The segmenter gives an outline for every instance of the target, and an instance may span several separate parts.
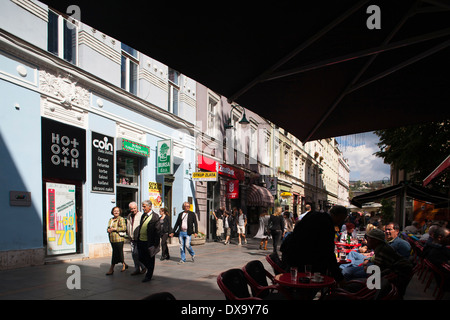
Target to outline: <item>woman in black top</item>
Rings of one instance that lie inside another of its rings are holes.
[[[269,217],[268,225],[272,236],[273,244],[273,252],[277,254],[277,247],[280,240],[283,234],[285,226],[283,216],[281,215],[282,209],[281,207],[277,207],[275,210],[274,214]]]
[[[167,242],[170,233],[172,233],[172,229],[170,224],[170,220],[168,214],[168,209],[166,208],[160,208],[160,213],[161,235],[161,256],[160,260],[169,260],[170,258]]]

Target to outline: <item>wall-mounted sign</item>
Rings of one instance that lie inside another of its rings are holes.
[[[201,169],[213,172],[218,172],[220,175],[239,180],[243,181],[245,177],[244,171],[226,164],[222,164],[218,163],[214,160],[199,154],[197,164],[199,169]]]
[[[161,175],[168,174],[173,174],[173,167],[172,163],[173,159],[172,154],[173,149],[172,146],[172,140],[169,139],[165,140],[158,141],[157,148],[157,174]]]
[[[134,141],[123,138],[118,138],[117,141],[117,150],[120,151],[128,152],[137,155],[145,157],[149,157],[150,155],[150,147]]]
[[[266,187],[270,192],[273,196],[277,194],[278,183],[277,182],[277,177],[267,177],[266,180]]]
[[[76,252],[76,231],[75,227],[76,219],[75,192],[75,185],[52,183],[46,183],[46,198],[47,212],[46,216],[47,242],[47,254],[50,255],[72,253]]]
[[[23,191],[10,191],[10,206],[31,206],[31,192]]]
[[[86,177],[86,134],[84,129],[68,125],[43,117],[41,118],[42,130],[42,169],[43,177],[85,181]]]
[[[114,182],[114,172],[115,168],[114,161],[114,138],[100,133],[92,132],[91,146],[92,162],[92,191],[96,192],[115,193]]]
[[[239,180],[231,180],[226,182],[226,187],[227,191],[226,196],[228,199],[235,199],[239,198]]]
[[[196,172],[192,173],[192,178],[197,181],[217,181],[217,172]]]

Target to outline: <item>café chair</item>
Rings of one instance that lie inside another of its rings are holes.
[[[281,260],[280,259],[277,253],[273,253],[266,256],[266,258],[267,262],[271,265],[274,271],[275,275],[281,274],[286,272],[282,266]]]
[[[433,278],[436,280],[436,285],[435,289],[433,293],[433,298],[434,296],[436,300],[441,300],[443,296],[445,291],[444,288],[445,284],[448,280],[450,276],[450,272],[447,270],[443,268],[439,268],[430,261],[428,259],[424,259],[424,261],[426,268],[430,271],[430,275],[427,283],[424,289],[424,293],[427,290],[431,283]]]
[[[366,281],[356,280],[351,280],[347,282],[347,288],[335,288],[326,296],[325,300],[374,300],[378,290],[369,289],[366,284]]]
[[[275,283],[273,275],[265,269],[261,261],[257,260],[254,260],[247,263],[242,269],[243,272],[251,289],[253,296],[259,298],[272,300],[273,299],[292,299],[292,297],[287,290],[286,290],[281,286]],[[268,278],[272,283],[270,286],[267,280]]]
[[[248,284],[243,272],[241,269],[230,269],[219,274],[217,278],[217,283],[219,287],[224,294],[227,300],[263,300],[260,298],[252,297],[249,291]]]

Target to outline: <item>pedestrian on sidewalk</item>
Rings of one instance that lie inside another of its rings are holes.
[[[223,220],[224,232],[225,238],[224,245],[226,245],[230,243],[231,229],[232,223],[233,225],[233,220],[230,214],[227,210],[224,210]]]
[[[172,229],[170,224],[170,220],[168,214],[169,213],[167,208],[160,208],[160,213],[161,235],[161,251],[162,249],[160,261],[161,259],[161,261],[170,259],[169,251],[167,243],[167,241],[170,233],[171,234],[172,233]]]
[[[236,221],[238,236],[239,241],[238,245],[242,245],[242,244],[241,238],[243,238],[245,244],[247,244],[246,235],[247,216],[243,213],[242,209],[239,209],[239,212]]]
[[[282,209],[281,207],[277,207],[274,213],[269,218],[268,225],[269,223],[269,229],[272,237],[273,243],[273,253],[277,253],[277,247],[280,242],[281,239],[285,228],[284,219],[281,213],[282,213]]]
[[[138,210],[137,203],[133,201],[129,203],[129,207],[130,213],[126,218],[127,224],[127,233],[130,240],[131,253],[135,268],[135,271],[131,273],[132,276],[145,273],[146,269],[143,263],[139,259],[139,254],[137,245],[139,234],[139,229],[140,221],[143,213]]]
[[[215,218],[216,226],[216,237],[215,241],[219,242],[222,241],[222,233],[224,233],[223,220],[223,216],[225,211],[225,207],[223,206],[218,209],[212,212]]]
[[[121,208],[117,207],[113,207],[110,213],[114,216],[109,220],[107,230],[112,249],[112,255],[110,268],[106,275],[112,275],[114,272],[114,267],[118,262],[122,263],[122,272],[126,270],[128,267],[124,260],[123,246],[124,244],[124,238],[126,231],[126,223],[125,219],[121,216],[122,212]]]
[[[142,282],[147,282],[151,280],[153,275],[155,264],[155,255],[160,249],[160,229],[161,229],[159,217],[152,209],[152,202],[149,200],[144,200],[142,204],[143,213],[141,218],[138,242],[139,260],[145,265],[147,272]]]
[[[253,237],[260,240],[260,244],[259,249],[262,250],[264,244],[264,250],[268,250],[267,249],[268,240],[271,238],[270,233],[268,229],[268,224],[269,216],[267,213],[267,211],[263,211],[260,216],[259,219],[259,228],[256,235]]]
[[[189,210],[190,206],[189,202],[183,202],[183,211],[179,214],[175,225],[173,229],[174,231],[170,234],[171,238],[174,234],[178,234],[180,246],[180,251],[181,259],[179,263],[180,264],[186,263],[186,258],[185,249],[186,247],[191,257],[193,263],[194,261],[195,253],[191,245],[191,239],[192,233],[196,238],[198,231],[198,227],[197,218],[195,213]]]

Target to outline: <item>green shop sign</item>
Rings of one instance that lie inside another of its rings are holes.
[[[119,140],[118,138],[118,150],[119,150],[132,153],[138,155],[146,157],[150,157],[150,147],[124,138],[120,138]]]
[[[173,167],[172,163],[173,159],[172,152],[172,140],[168,139],[169,140],[164,140],[158,141],[157,150],[157,174],[161,175],[168,174],[173,174]]]

